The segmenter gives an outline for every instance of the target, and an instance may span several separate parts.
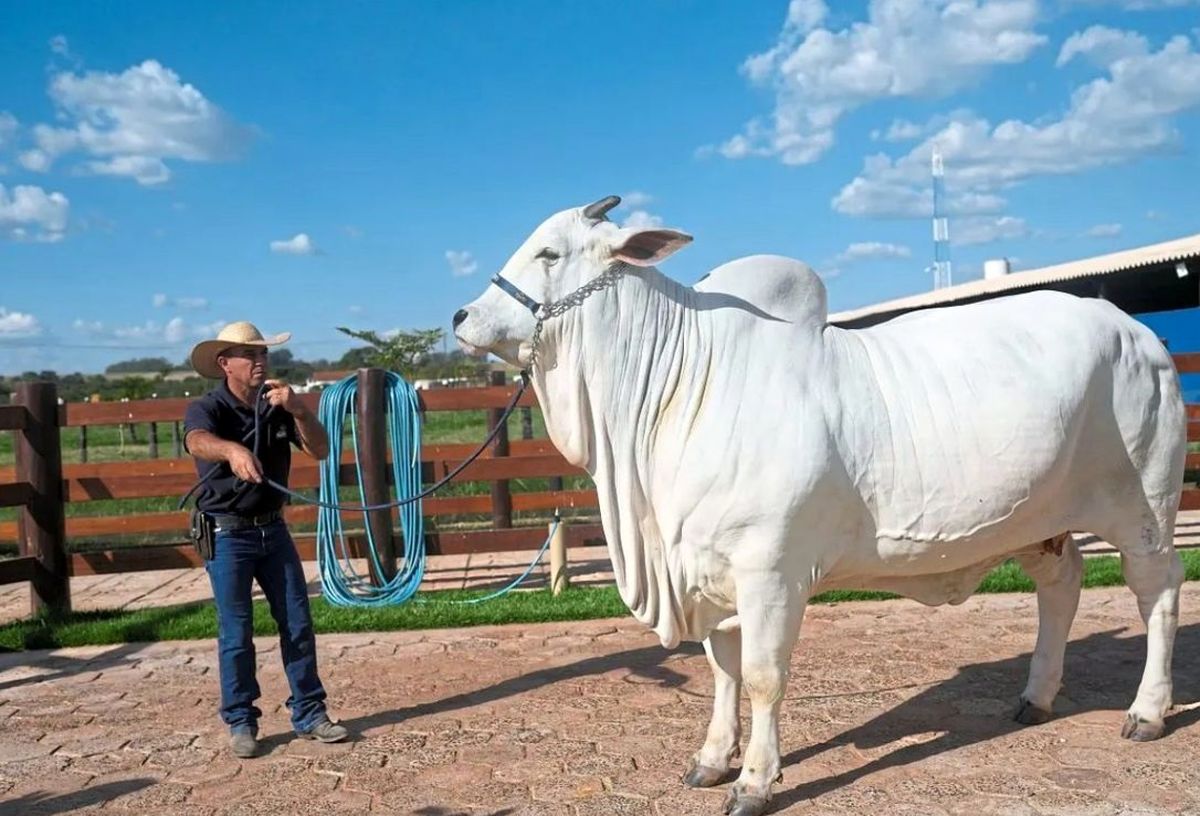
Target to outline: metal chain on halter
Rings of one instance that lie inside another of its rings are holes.
[[[531,351],[527,370],[531,372],[536,364],[544,321],[551,318],[560,316],[571,309],[580,305],[590,295],[614,285],[627,271],[628,265],[622,262],[617,262],[591,281],[578,288],[560,300],[542,307],[539,311],[534,331],[531,340]]]

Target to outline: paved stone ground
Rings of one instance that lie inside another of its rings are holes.
[[[697,646],[667,652],[631,618],[583,623],[320,637],[319,649],[332,712],[359,735],[355,742],[328,747],[291,739],[283,701],[287,693],[274,643],[259,640],[267,756],[241,762],[230,755],[216,713],[215,647],[211,641],[103,647],[0,656],[0,812],[7,816],[85,812],[212,815],[378,813],[452,815],[719,814],[725,790],[689,791],[679,783],[685,760],[703,739],[712,690],[706,662]],[[810,609],[781,718],[785,771],[772,808],[784,814],[886,814],[896,816],[1200,813],[1200,708],[1188,705],[1200,698],[1200,585],[1186,586],[1175,668],[1177,711],[1169,718],[1169,735],[1153,744],[1132,744],[1117,735],[1140,675],[1144,643],[1132,596],[1126,589],[1086,590],[1068,652],[1067,687],[1059,702],[1060,718],[1044,726],[1020,729],[1008,718],[1023,683],[1036,628],[1035,600],[1027,595],[977,596],[961,606],[929,609],[907,601],[844,604]]]

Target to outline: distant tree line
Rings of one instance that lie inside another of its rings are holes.
[[[407,331],[385,334],[340,328],[346,334],[369,344],[351,349],[336,360],[321,359],[302,360],[287,348],[270,351],[269,358],[271,375],[296,384],[304,384],[317,371],[351,371],[360,367],[377,366],[398,372],[411,382],[418,379],[465,379],[473,384],[481,384],[487,376],[488,363],[464,355],[461,351],[441,352],[433,350],[444,337],[441,329]],[[60,398],[71,402],[88,400],[95,394],[103,401],[195,396],[211,388],[214,382],[197,376],[167,380],[169,374],[191,370],[187,360],[174,364],[165,357],[140,357],[113,363],[105,368],[105,374],[59,373],[55,371],[26,371],[17,376],[0,376],[0,402],[7,403],[18,381],[47,381],[57,383]],[[135,375],[117,378],[119,374]]]

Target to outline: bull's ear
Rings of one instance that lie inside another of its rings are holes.
[[[613,257],[632,265],[645,267],[652,266],[673,254],[693,240],[692,236],[681,232],[669,229],[648,229],[644,230],[623,230],[620,234],[618,242],[613,251]]]

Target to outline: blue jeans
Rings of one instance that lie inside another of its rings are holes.
[[[256,677],[256,654],[253,642],[252,601],[252,581],[256,579],[266,597],[280,634],[281,657],[292,694],[287,701],[294,731],[304,733],[326,718],[326,693],[318,676],[316,646],[303,569],[286,524],[280,520],[264,526],[215,533],[215,557],[206,563],[217,610],[219,630],[218,640],[221,699],[220,715],[232,732],[256,729],[261,712],[253,703],[261,694]]]

